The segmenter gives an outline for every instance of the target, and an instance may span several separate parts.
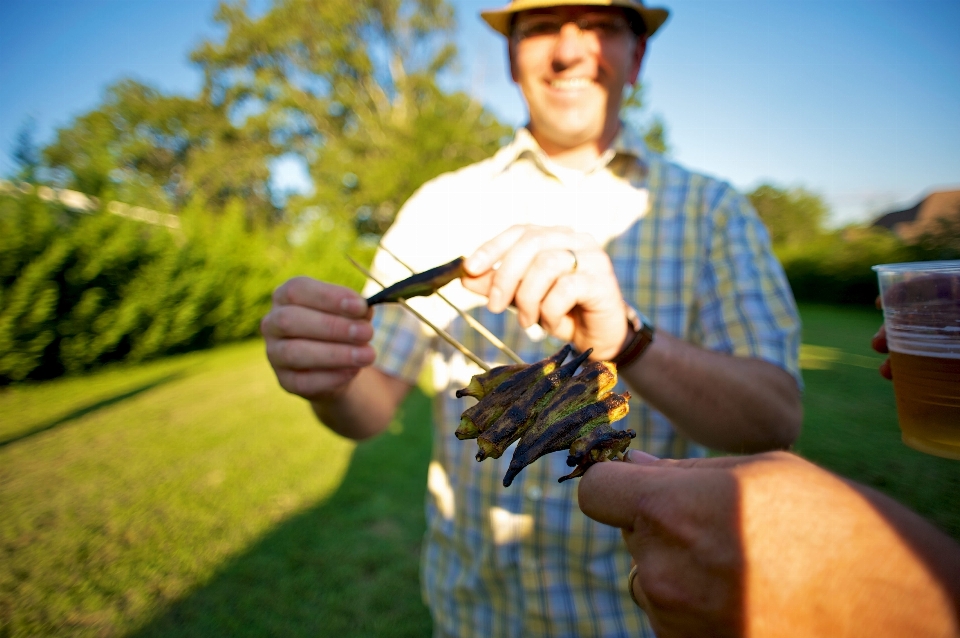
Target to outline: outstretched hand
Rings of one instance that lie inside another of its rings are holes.
[[[375,353],[369,344],[373,331],[370,321],[372,314],[363,298],[351,289],[305,277],[296,277],[279,286],[273,294],[273,307],[261,322],[261,332],[265,339],[268,358],[282,387],[287,391],[312,401],[326,399],[343,392],[360,370],[374,361]]]
[[[632,591],[647,613],[658,636],[812,636],[816,635],[925,636],[956,636],[960,630],[960,547],[912,512],[870,489],[848,482],[792,454],[777,452],[754,456],[670,461],[631,451],[628,462],[598,464],[587,471],[578,488],[581,510],[595,520],[620,528],[637,567]]]
[[[572,342],[581,352],[593,347],[593,359],[610,359],[619,352],[627,336],[624,302],[609,257],[591,236],[563,227],[519,225],[510,228],[484,244],[465,261],[464,287],[488,297],[488,308],[494,312],[503,312],[511,303],[516,306],[520,323],[524,328],[539,323],[546,331],[562,340]]]

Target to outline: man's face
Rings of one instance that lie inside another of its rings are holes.
[[[616,131],[624,84],[635,82],[639,73],[646,42],[645,36],[635,36],[626,25],[626,18],[622,9],[609,7],[571,6],[521,12],[517,15],[509,47],[512,77],[521,89],[527,103],[533,132],[542,145],[560,149],[568,149],[594,142],[609,143]]]

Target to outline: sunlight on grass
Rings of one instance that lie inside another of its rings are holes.
[[[808,344],[801,344],[799,358],[801,370],[829,370],[838,365],[848,365],[872,369],[877,369],[883,360],[882,356],[878,355],[873,357],[848,353],[838,348]]]
[[[870,340],[883,321],[880,311],[868,308],[802,304],[800,308],[803,321],[803,348],[800,354],[805,384],[803,430],[795,448],[800,454],[840,474],[879,489],[936,523],[955,538],[960,539],[960,462],[935,457],[916,451],[902,444],[892,384],[880,376],[877,369],[884,357],[871,350]]]
[[[221,564],[292,515],[321,502],[340,486],[355,446],[318,425],[307,404],[281,391],[264,357],[262,342],[249,343],[135,367],[114,369],[96,375],[10,389],[0,393],[0,454],[0,541],[4,550],[0,568],[0,592],[17,607],[0,606],[0,620],[16,635],[50,634],[109,635],[138,625],[159,608],[205,582]]]

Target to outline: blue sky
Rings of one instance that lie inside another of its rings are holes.
[[[671,0],[671,18],[651,42],[643,73],[649,110],[665,119],[674,159],[689,167],[722,177],[745,190],[764,180],[787,186],[802,185],[822,194],[832,206],[836,222],[858,221],[902,204],[908,205],[933,188],[960,187],[960,11],[958,0],[692,0]],[[199,88],[200,76],[188,61],[188,53],[197,43],[220,33],[211,20],[217,0],[0,0],[0,174],[11,170],[9,155],[18,129],[29,115],[36,119],[40,141],[49,141],[55,128],[98,104],[105,86],[121,77],[131,76],[170,92],[192,94]],[[503,41],[477,18],[480,8],[505,4],[507,0],[455,0],[461,61],[449,85],[469,91],[512,125],[524,123],[524,109],[518,93],[507,78]],[[302,180],[289,164],[277,175],[281,185],[295,185]],[[255,10],[266,6],[267,0],[250,0]]]

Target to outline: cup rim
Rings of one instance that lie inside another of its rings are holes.
[[[938,260],[936,261],[928,261],[906,262],[875,265],[870,268],[876,273],[887,272],[949,272],[953,271],[960,272],[960,260]]]

